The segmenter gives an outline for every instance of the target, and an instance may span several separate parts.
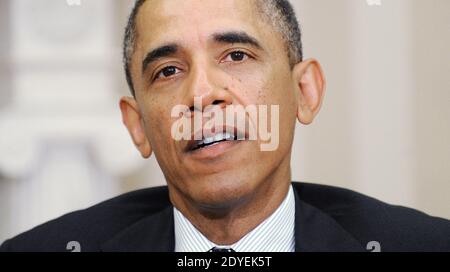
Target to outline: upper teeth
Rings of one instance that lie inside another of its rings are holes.
[[[206,137],[198,143],[198,145],[207,144],[224,140],[233,140],[234,138],[235,137],[231,134],[226,132],[227,133],[219,133],[209,137]]]

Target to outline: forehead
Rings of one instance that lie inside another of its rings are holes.
[[[230,30],[238,30],[245,31],[258,37],[263,36],[260,25],[261,19],[256,9],[254,0],[151,0],[147,0],[140,9],[136,20],[136,24],[139,40],[138,44],[146,48],[154,46],[161,43],[178,41],[181,42],[196,42],[200,43],[205,42],[210,35],[219,31]]]

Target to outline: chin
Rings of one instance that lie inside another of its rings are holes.
[[[197,203],[206,208],[218,209],[225,208],[236,205],[243,201],[253,193],[256,187],[256,184],[244,178],[232,178],[228,177],[224,178],[216,177],[209,177],[201,180],[193,181],[197,184],[192,185],[191,196]]]

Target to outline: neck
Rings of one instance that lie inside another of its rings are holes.
[[[271,215],[280,205],[287,195],[291,181],[290,167],[289,163],[282,163],[277,167],[275,172],[265,179],[257,189],[253,192],[234,204],[226,208],[204,208],[184,199],[171,197],[174,205],[203,235],[216,244],[221,245],[231,245],[235,243],[255,228]]]

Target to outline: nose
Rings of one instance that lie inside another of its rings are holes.
[[[214,105],[223,108],[233,103],[233,98],[228,86],[227,78],[221,72],[219,68],[206,64],[197,64],[191,71],[189,83],[187,91],[187,101],[191,112],[198,111],[203,111],[208,105]]]

